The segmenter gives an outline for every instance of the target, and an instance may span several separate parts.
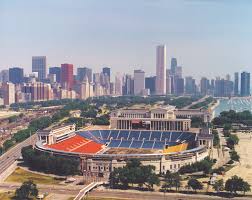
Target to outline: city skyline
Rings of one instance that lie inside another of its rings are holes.
[[[250,10],[251,2],[243,0],[238,3],[234,1],[202,1],[192,0],[170,1],[141,1],[135,2],[130,9],[125,9],[130,2],[124,3],[110,0],[105,3],[96,1],[76,1],[74,5],[66,1],[43,1],[38,4],[31,1],[22,2],[14,1],[0,1],[0,24],[3,29],[0,33],[0,56],[0,70],[11,67],[23,67],[26,73],[30,73],[32,64],[30,58],[37,55],[47,56],[48,66],[58,66],[63,63],[72,63],[75,69],[81,66],[86,66],[96,71],[105,66],[109,66],[116,72],[123,68],[127,74],[136,68],[140,68],[150,75],[155,73],[155,52],[154,47],[160,44],[166,44],[167,50],[167,62],[173,57],[178,58],[178,64],[183,67],[185,76],[192,75],[198,79],[202,76],[214,77],[217,75],[224,76],[227,70],[232,74],[240,69],[248,71],[252,64],[248,53],[251,52],[250,41],[251,30],[249,20],[251,15]],[[63,11],[68,8],[68,13]],[[31,25],[35,26],[30,29]]]

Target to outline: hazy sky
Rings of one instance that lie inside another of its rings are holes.
[[[26,72],[31,72],[31,55],[47,55],[48,66],[59,66],[64,62],[73,63],[75,68],[82,66],[90,67],[95,71],[99,71],[104,66],[110,66],[114,72],[123,72],[132,73],[134,68],[141,68],[148,74],[155,74],[155,46],[159,44],[167,44],[167,67],[170,67],[170,57],[177,57],[179,65],[183,66],[184,75],[202,76],[213,77],[217,75],[223,76],[227,73],[233,75],[233,71],[250,70],[252,66],[252,0],[247,0],[0,0],[0,69],[16,66],[24,67]]]

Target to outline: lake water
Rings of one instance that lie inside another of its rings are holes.
[[[217,116],[223,111],[236,110],[234,111],[240,112],[246,110],[248,110],[252,112],[252,98],[232,98],[230,99],[220,99],[220,104],[215,108],[214,112],[214,116]]]

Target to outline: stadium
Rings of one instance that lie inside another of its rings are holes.
[[[40,130],[37,132],[38,138],[35,148],[41,151],[48,152],[58,155],[69,156],[80,158],[80,166],[82,171],[93,175],[106,176],[116,168],[124,166],[128,159],[136,158],[140,160],[143,165],[154,165],[156,173],[164,173],[168,170],[174,172],[178,171],[181,166],[193,163],[201,160],[209,155],[209,151],[212,147],[212,135],[209,129],[202,129],[198,131],[191,129],[191,119],[178,117],[179,110],[176,110],[174,106],[167,106],[165,107],[142,107],[121,109],[113,111],[110,116],[110,126],[106,127],[92,126],[85,129],[76,131],[75,124],[67,124],[47,130]],[[205,118],[203,114],[200,116]]]
[[[151,130],[151,126],[146,127],[146,123],[143,123],[138,115],[138,123],[144,124],[146,129],[135,126],[138,129],[111,129],[111,126],[107,129],[96,127],[90,129],[75,131],[75,124],[69,124],[47,130],[42,130],[37,132],[39,141],[37,142],[35,148],[41,151],[48,152],[58,155],[70,156],[80,158],[80,166],[83,172],[88,172],[95,175],[107,175],[116,168],[124,166],[129,158],[137,158],[141,160],[142,164],[147,165],[154,165],[156,173],[164,173],[168,170],[175,172],[182,166],[204,159],[205,157],[209,155],[209,150],[212,145],[212,135],[208,132],[202,130],[198,133],[187,130]],[[176,124],[176,119],[170,119],[164,123],[169,123],[169,120]],[[136,120],[132,118],[132,122],[133,124]],[[112,120],[116,120],[112,116]],[[182,125],[179,129],[183,129]],[[156,129],[159,127],[155,125]]]

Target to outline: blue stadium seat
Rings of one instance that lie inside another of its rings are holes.
[[[153,149],[163,149],[165,145],[166,144],[162,141],[155,141],[155,143]]]
[[[125,138],[124,139],[124,140],[128,140],[127,139],[129,135],[129,131],[121,130],[118,135],[117,139]]]
[[[110,138],[116,139],[118,136],[119,131],[117,130],[111,130],[109,137],[111,137],[107,139],[111,139]]]
[[[149,131],[141,131],[140,135],[139,140],[143,140],[145,138],[147,140],[149,140],[151,132]]]
[[[161,141],[165,141],[165,139],[169,141],[171,134],[171,132],[163,132],[162,135]]]
[[[129,140],[125,141],[123,140],[119,146],[119,147],[124,148],[129,148],[130,145],[132,141]]]
[[[108,146],[111,147],[115,148],[118,147],[121,142],[121,140],[111,140],[111,141]]]
[[[155,141],[144,141],[144,142],[141,148],[152,149],[154,142]]]
[[[103,140],[107,140],[110,133],[110,130],[102,130],[101,133],[102,134],[102,138]]]
[[[160,140],[161,136],[161,133],[163,132],[157,131],[152,131],[150,140],[156,140],[154,139],[159,140]]]
[[[140,133],[140,131],[130,131],[130,133],[128,139],[129,140],[130,140],[134,138],[136,141],[139,137]]]
[[[140,148],[142,145],[143,141],[135,140],[134,140],[131,145],[130,148]]]

